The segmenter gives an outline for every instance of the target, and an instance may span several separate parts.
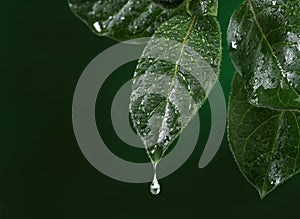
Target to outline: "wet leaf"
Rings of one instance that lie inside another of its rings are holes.
[[[192,0],[190,3],[190,10],[193,11],[194,14],[207,14],[215,16],[217,16],[218,8],[218,0]]]
[[[220,63],[221,49],[221,39],[219,26],[215,18],[211,16],[199,17],[191,17],[186,14],[176,16],[166,22],[156,31],[154,35],[148,43],[140,59],[134,76],[133,87],[130,103],[130,110],[134,125],[144,144],[148,154],[153,163],[157,163],[161,158],[168,147],[179,135],[184,128],[197,112],[199,108],[205,100],[214,84],[218,79]]]
[[[83,22],[87,24],[92,31],[98,35],[105,36],[120,40],[124,40],[142,37],[148,37],[152,36],[155,30],[164,22],[176,15],[185,13],[185,9],[184,5],[175,9],[164,9],[150,0],[141,0],[137,1],[133,0],[68,0],[71,9]]]
[[[300,1],[290,0],[247,0],[233,13],[228,29],[228,36],[227,36],[231,57],[237,71],[242,74],[249,102],[257,106],[268,107],[272,109],[287,110],[300,110],[300,100],[299,102],[300,91]]]
[[[256,107],[250,104],[247,100],[247,95],[243,85],[243,80],[240,74],[236,74],[233,83],[231,96],[229,102],[229,109],[228,134],[230,146],[236,161],[241,171],[246,178],[257,190],[262,198],[269,193],[279,185],[300,171],[300,161],[299,157],[300,145],[300,112],[272,110],[267,108]]]

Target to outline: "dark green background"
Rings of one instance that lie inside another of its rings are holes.
[[[77,82],[84,68],[96,55],[117,42],[96,36],[71,13],[65,0],[41,1],[26,0],[28,1],[3,1],[0,7],[1,24],[0,45],[1,80],[0,91],[1,105],[0,122],[1,136],[0,159],[0,219],[101,218],[164,218],[172,216],[176,218],[269,218],[298,217],[298,202],[300,198],[300,179],[298,175],[292,179],[261,201],[253,187],[243,178],[234,162],[225,139],[216,157],[205,169],[198,169],[197,165],[210,129],[209,107],[207,103],[200,112],[201,122],[201,136],[197,147],[191,157],[181,168],[161,181],[162,193],[157,198],[150,195],[148,189],[149,184],[130,184],[116,181],[105,176],[92,167],[82,154],[77,144],[73,133],[71,117],[72,97]],[[108,79],[100,93],[97,104],[97,121],[107,125],[106,130],[100,130],[102,136],[115,154],[131,161],[146,161],[146,156],[143,151],[135,150],[116,138],[109,119],[111,101],[114,94],[124,82],[130,78],[134,67],[134,62],[119,69]],[[223,32],[223,56],[221,82],[228,99],[233,71],[226,48],[225,34],[230,15],[241,1],[220,0],[219,18]]]

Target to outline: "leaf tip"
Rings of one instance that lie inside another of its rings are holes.
[[[263,190],[258,190],[259,195],[261,200],[263,200],[268,194],[269,193]]]

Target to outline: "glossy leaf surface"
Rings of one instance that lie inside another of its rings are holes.
[[[227,36],[231,57],[237,71],[242,74],[249,102],[257,106],[268,107],[272,109],[287,110],[300,110],[300,100],[299,102],[300,89],[300,1],[290,0],[245,0],[242,4],[234,13],[229,24]]]
[[[219,26],[215,18],[211,16],[199,17],[191,17],[186,14],[185,15],[175,16],[160,27],[148,43],[138,64],[134,77],[130,108],[131,113],[134,125],[138,133],[141,137],[149,156],[154,163],[159,161],[168,147],[179,135],[183,129],[198,111],[199,107],[203,104],[214,84],[218,79],[221,54],[221,36]]]
[[[185,9],[184,6],[174,9],[165,9],[149,0],[141,0],[137,1],[133,0],[69,0],[69,5],[71,9],[80,19],[86,23],[93,32],[101,36],[105,36],[120,40],[124,40],[142,37],[148,37],[152,36],[155,30],[163,23],[176,15],[185,13]]]
[[[262,198],[282,183],[300,171],[300,161],[299,157],[300,145],[300,113],[289,111],[281,111],[252,106],[247,100],[247,95],[243,85],[243,80],[240,74],[236,74],[233,83],[231,96],[229,102],[229,109],[228,134],[230,146],[236,161],[242,173],[247,179],[257,190]]]

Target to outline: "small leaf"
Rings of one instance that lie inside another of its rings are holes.
[[[300,1],[290,0],[283,1],[283,0],[247,0],[233,13],[228,29],[228,36],[227,36],[231,57],[237,71],[242,74],[249,102],[257,106],[268,107],[272,109],[287,110],[300,110],[300,102],[296,101],[300,96]]]
[[[236,161],[241,171],[246,178],[257,190],[262,198],[269,193],[279,185],[300,171],[300,161],[299,157],[300,145],[300,113],[289,111],[281,111],[258,107],[248,104],[246,91],[243,87],[243,79],[237,72],[233,81],[231,96],[229,102],[229,108],[228,135],[230,146]]]
[[[130,103],[130,110],[134,125],[144,144],[148,154],[153,163],[157,163],[162,157],[168,147],[179,135],[184,128],[197,112],[199,108],[205,100],[214,84],[218,79],[220,63],[221,49],[221,36],[219,26],[215,18],[211,16],[199,17],[191,17],[186,14],[176,16],[166,22],[156,31],[154,35],[148,43],[140,59],[134,76],[133,87]]]
[[[154,3],[150,0],[141,0],[139,1],[131,0],[68,0],[71,9],[80,19],[86,23],[93,32],[100,36],[105,36],[120,40],[124,40],[142,37],[148,37],[152,36],[155,30],[164,22],[176,15],[185,13],[185,9],[184,6],[174,9],[164,9]]]

